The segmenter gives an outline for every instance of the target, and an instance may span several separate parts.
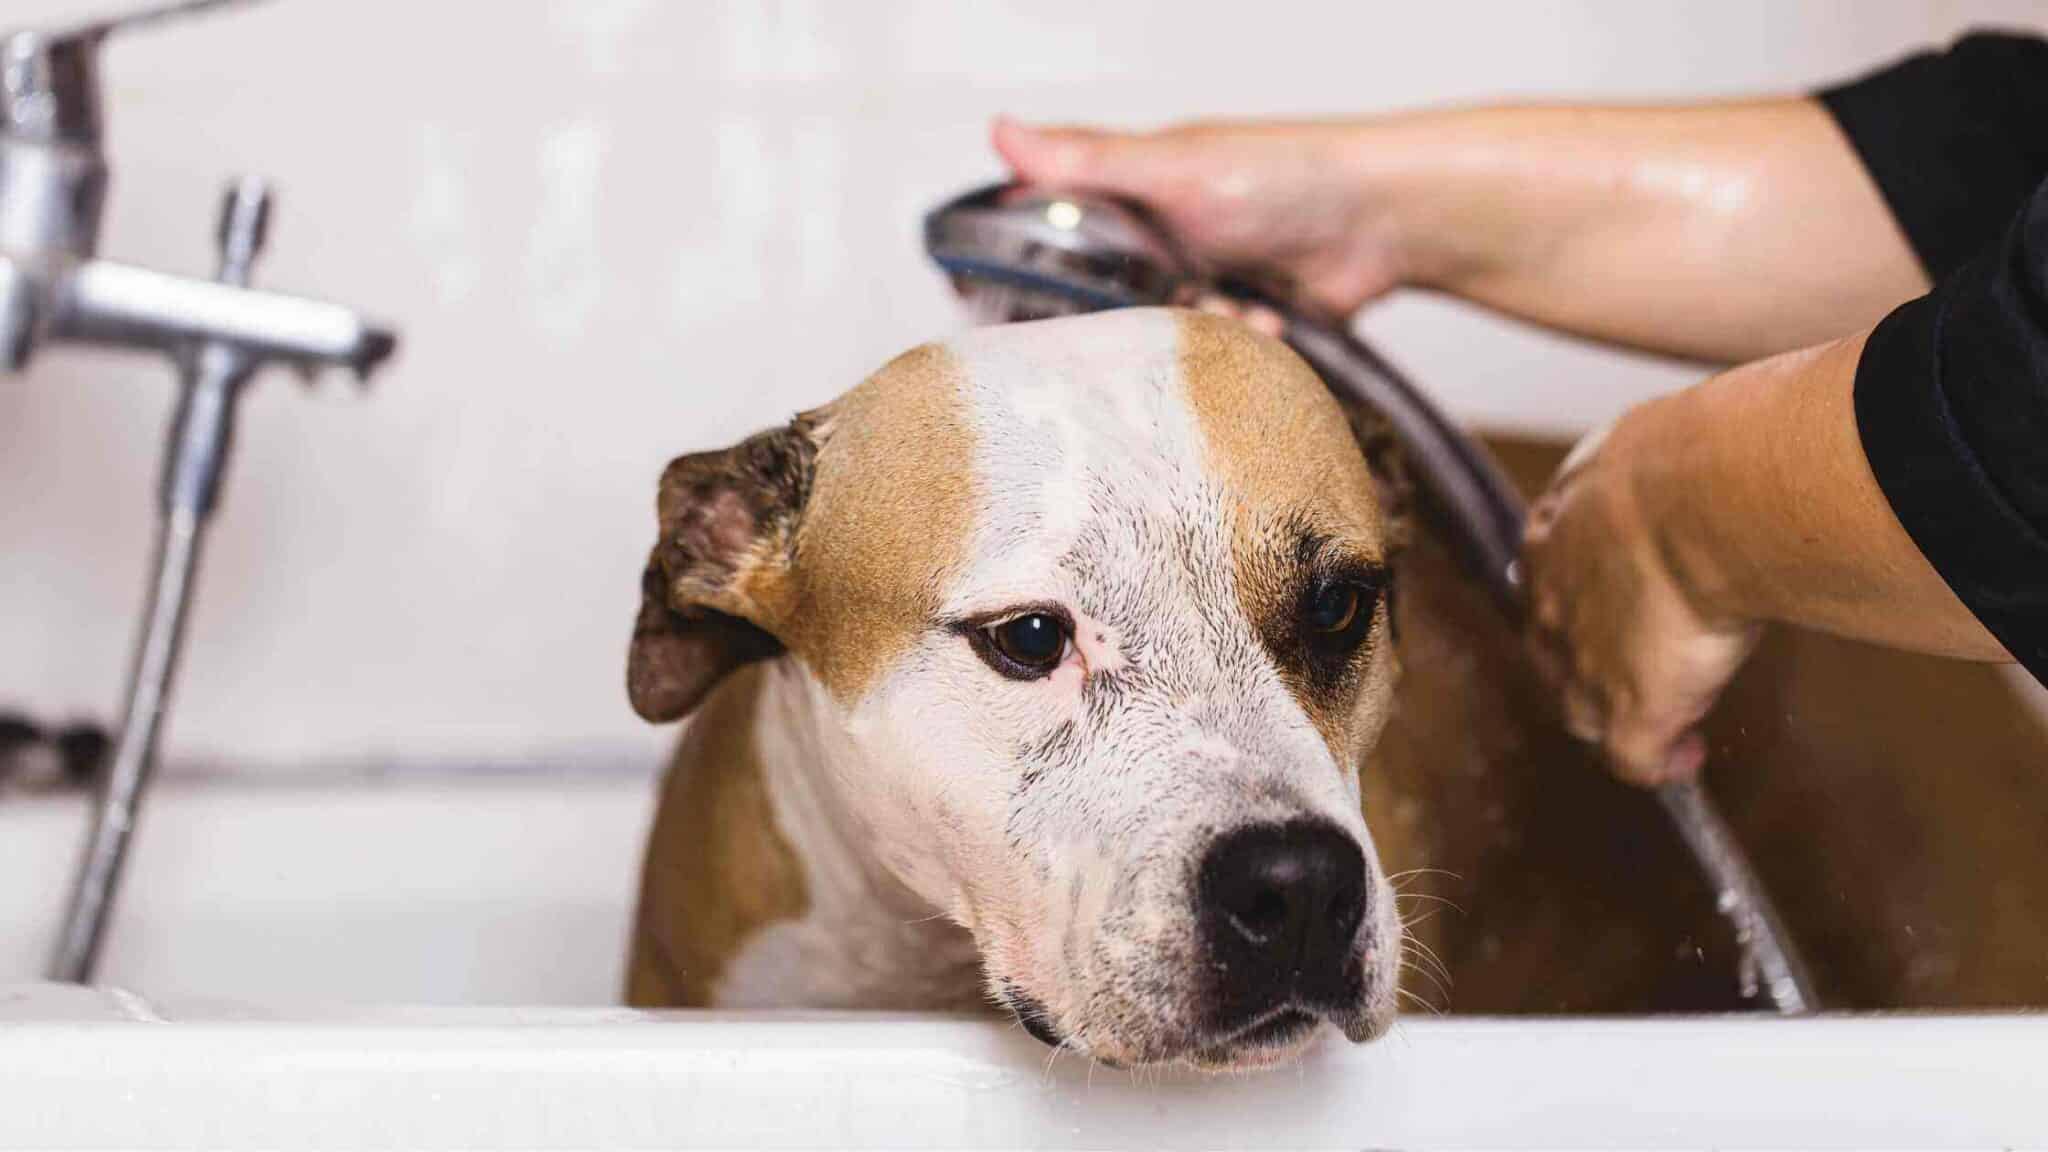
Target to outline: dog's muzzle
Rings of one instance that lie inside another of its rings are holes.
[[[1217,836],[1203,849],[1188,895],[1195,942],[1181,990],[1185,1032],[1167,1050],[1185,1045],[1183,1053],[1200,1064],[1228,1065],[1240,1054],[1288,1047],[1327,1019],[1356,1041],[1378,1033],[1366,1006],[1367,950],[1361,947],[1373,899],[1368,865],[1360,842],[1335,823],[1318,817],[1240,826]],[[1069,1038],[1046,1005],[1007,978],[1000,983],[1000,999],[1030,1035],[1053,1047],[1067,1046]],[[1089,1052],[1095,1059],[1115,1063],[1101,1052]]]
[[[1210,1032],[1227,1036],[1250,1029],[1249,1041],[1300,1030],[1320,1015],[1340,1018],[1355,1012],[1365,977],[1357,942],[1370,900],[1365,857],[1356,839],[1334,824],[1320,819],[1243,826],[1218,837],[1209,847],[1200,866],[1195,895],[1198,931],[1204,958],[1203,1016]]]

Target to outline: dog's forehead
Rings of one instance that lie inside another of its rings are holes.
[[[1228,319],[1177,310],[1136,309],[972,331],[948,345],[961,373],[970,424],[974,427],[979,555],[1022,549],[1057,556],[1092,517],[1165,509],[1174,499],[1198,496],[1253,535],[1280,525],[1345,540],[1363,553],[1382,554],[1385,530],[1370,477],[1344,415],[1312,370],[1281,343]]]
[[[1233,551],[1245,552],[1262,529],[1281,522],[1347,540],[1358,550],[1378,555],[1385,533],[1368,474],[1341,411],[1309,368],[1282,344],[1226,319],[1167,309],[1133,309],[975,330],[899,357],[829,408],[810,506],[799,536],[797,584],[805,633],[797,644],[842,699],[851,698],[938,616],[964,584],[986,584],[990,572],[1014,574],[1024,598],[1091,523],[1109,514],[1142,520],[1197,492],[1219,516],[1218,498],[1233,504]]]

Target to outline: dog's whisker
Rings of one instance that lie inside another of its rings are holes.
[[[1443,912],[1444,906],[1439,905],[1427,908],[1412,916],[1402,915],[1398,922],[1403,938],[1413,935],[1413,930],[1434,918]]]
[[[1070,1038],[1062,1037],[1058,1043],[1052,1046],[1042,1070],[1042,1077],[1045,1082],[1050,1082],[1055,1062],[1060,1054],[1069,1046]]]
[[[1398,1037],[1405,1048],[1412,1051],[1413,1045],[1412,1038],[1407,1035],[1401,1021],[1397,1018],[1389,1027],[1387,1035],[1391,1037]]]
[[[1464,910],[1457,902],[1448,898],[1428,893],[1418,892],[1396,892],[1396,898],[1397,902],[1401,900],[1419,900],[1428,901],[1447,906],[1463,914]]]
[[[1419,939],[1409,935],[1405,941],[1410,944],[1432,963],[1448,980],[1449,976],[1449,967],[1435,951],[1427,944]]]
[[[1396,993],[1410,1002],[1428,1009],[1435,1009],[1436,1005],[1414,990],[1406,987],[1396,987]]]
[[[1432,964],[1424,962],[1418,962],[1417,971],[1425,972],[1448,993],[1453,982],[1453,977],[1447,969],[1440,964]]]
[[[1435,985],[1433,989],[1399,988],[1413,998],[1427,1004],[1439,1014],[1446,1010],[1452,998],[1451,992],[1440,985]],[[1434,994],[1425,995],[1426,991]]]
[[[1444,975],[1416,963],[1408,963],[1404,960],[1401,964],[1401,972],[1412,972],[1424,980],[1428,980],[1446,992],[1450,992],[1450,988],[1444,988]]]
[[[1441,912],[1442,908],[1431,908],[1411,919],[1403,919],[1402,926],[1404,931],[1417,927],[1428,922]]]
[[[1423,968],[1403,963],[1402,971],[1411,972],[1429,981],[1448,999],[1450,995],[1450,990],[1436,974]]]
[[[1410,940],[1417,952],[1433,967],[1440,972],[1448,975],[1450,966],[1428,945],[1419,939]]]
[[[1448,965],[1416,937],[1411,934],[1404,933],[1404,944],[1413,945],[1413,948],[1404,948],[1401,959],[1429,965],[1432,969],[1442,973],[1449,973]]]
[[[1446,984],[1451,981],[1451,975],[1446,965],[1432,954],[1426,955],[1419,951],[1404,951],[1399,961],[1404,967],[1412,966],[1419,970],[1428,972],[1433,977]]]
[[[1405,988],[1396,988],[1397,995],[1405,997],[1421,1008],[1433,1015],[1440,1016],[1444,1014],[1443,1010],[1419,995]]]
[[[1444,869],[1425,867],[1418,867],[1390,874],[1387,878],[1388,882],[1398,888],[1403,881],[1426,875],[1438,875],[1462,882],[1464,878],[1461,874]]]

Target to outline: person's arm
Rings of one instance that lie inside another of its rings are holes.
[[[1694,728],[1747,655],[1759,625],[1778,621],[1956,658],[2018,661],[2048,684],[2048,182],[2043,182],[1990,248],[1864,334],[1737,368],[1677,394],[1636,407],[1576,453],[1532,510],[1522,561],[1531,596],[1531,649],[1563,691],[1567,720],[1578,735],[1602,743],[1623,776],[1649,783],[1693,772],[1704,754]]]
[[[1860,335],[1732,369],[1695,387],[1633,409],[1575,459],[1532,510],[1523,563],[1530,585],[1534,654],[1564,689],[1567,719],[1578,736],[1604,744],[1621,774],[1648,784],[1696,770],[1704,751],[1691,732],[1748,653],[1759,624],[1793,623],[1894,646],[1988,661],[2011,658],[1923,554],[1892,510],[1860,443],[1853,395],[1867,337]]]
[[[1586,447],[1535,506],[1525,557],[1534,607],[1531,645],[1562,687],[1573,729],[1604,744],[1622,774],[1648,781],[1691,771],[1702,755],[1693,727],[1746,655],[1757,626],[1775,620],[1962,658],[2016,659],[2048,683],[2048,181],[2048,43],[2025,37],[1971,36],[1945,54],[1921,56],[1822,95],[1939,285],[1855,338],[1739,369],[1626,414],[1605,441]]]
[[[1200,254],[1219,266],[1260,266],[1290,274],[1312,304],[1346,314],[1394,285],[1418,285],[1454,294],[1535,323],[1635,347],[1717,361],[1740,360],[1804,345],[1872,323],[1893,306],[1927,289],[1921,266],[1835,121],[1814,98],[1742,103],[1667,107],[1503,107],[1409,113],[1342,123],[1191,125],[1143,135],[997,125],[996,145],[1019,176],[1033,181],[1107,188],[1137,197],[1160,210]]]

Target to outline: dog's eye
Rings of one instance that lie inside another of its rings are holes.
[[[1020,615],[980,629],[976,634],[982,642],[975,646],[983,659],[999,672],[1014,679],[1036,679],[1048,675],[1059,666],[1065,656],[1069,630],[1063,619],[1043,612]]]
[[[1305,622],[1312,631],[1325,634],[1342,632],[1352,624],[1359,610],[1360,592],[1355,585],[1335,583],[1322,586],[1312,594],[1304,610]]]
[[[1349,580],[1335,580],[1313,586],[1304,597],[1300,607],[1301,634],[1313,649],[1330,654],[1347,652],[1361,642],[1370,626],[1377,606],[1379,588]]]

